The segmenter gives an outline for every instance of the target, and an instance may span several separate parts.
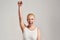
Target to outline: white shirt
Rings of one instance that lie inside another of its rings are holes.
[[[37,40],[37,27],[33,30],[29,30],[26,26],[23,32],[23,39],[26,40]]]

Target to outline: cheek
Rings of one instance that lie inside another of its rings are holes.
[[[31,19],[30,21],[33,22],[35,21]]]
[[[29,22],[34,22],[35,20],[35,19],[31,17],[26,20]]]

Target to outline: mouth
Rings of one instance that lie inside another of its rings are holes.
[[[33,22],[29,22],[29,24],[33,24]]]

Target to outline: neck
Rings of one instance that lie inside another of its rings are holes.
[[[34,27],[34,24],[29,24],[28,27]]]

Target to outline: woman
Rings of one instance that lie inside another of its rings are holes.
[[[20,25],[23,35],[24,40],[40,40],[40,31],[37,27],[36,28],[34,24],[35,16],[33,13],[31,13],[27,15],[27,19],[28,25],[26,26],[23,21],[22,12],[21,14],[22,9],[21,11],[22,7],[22,1],[18,1],[18,9],[19,21]]]

